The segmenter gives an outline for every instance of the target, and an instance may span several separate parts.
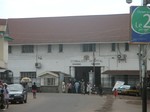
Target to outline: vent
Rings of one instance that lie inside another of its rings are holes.
[[[41,68],[41,63],[35,63],[35,67],[37,68]]]

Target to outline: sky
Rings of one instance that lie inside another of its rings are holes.
[[[129,13],[129,7],[135,5],[139,6],[142,4],[142,0],[132,0],[132,3],[127,5],[126,0],[0,0],[0,18],[21,18],[40,17],[50,17],[67,16],[71,16],[90,15],[97,15],[116,14],[120,14]]]

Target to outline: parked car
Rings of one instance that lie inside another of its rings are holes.
[[[129,85],[124,85],[120,86],[118,89],[117,87],[118,94],[126,94],[126,91],[130,89],[131,86]]]
[[[27,90],[20,84],[10,84],[9,86],[8,84],[9,98],[10,96],[9,101],[12,102],[26,103],[27,103]]]
[[[121,86],[117,89],[118,93],[118,94],[131,95],[140,96],[140,90],[138,89],[134,86],[127,85],[123,85]]]
[[[128,95],[140,96],[140,90],[135,87],[129,87],[131,88],[127,90],[124,92]]]

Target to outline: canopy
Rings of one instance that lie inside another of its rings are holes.
[[[21,80],[21,82],[32,82],[31,78],[27,77],[23,77]]]

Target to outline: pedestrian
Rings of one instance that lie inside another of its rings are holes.
[[[5,105],[4,92],[4,87],[1,85],[0,98],[0,109],[5,110]]]
[[[7,88],[7,84],[4,84],[4,100],[6,107],[7,110],[9,106],[9,92]]]
[[[81,85],[81,94],[84,94],[85,96],[85,83],[83,79],[82,78]]]
[[[78,93],[79,91],[79,85],[80,85],[78,81],[76,81],[74,85],[75,87],[75,92]]]
[[[91,87],[90,83],[87,83],[87,86],[86,90],[88,95],[91,94]]]
[[[35,81],[33,85],[32,86],[32,90],[34,100],[36,97],[37,87]]]
[[[68,94],[69,93],[71,93],[72,85],[70,81],[69,83],[67,83]]]
[[[62,83],[62,91],[64,94],[66,90],[66,86],[64,80]]]
[[[113,93],[116,99],[117,95],[118,97],[118,92],[116,88],[115,88]]]
[[[103,95],[103,92],[101,84],[98,86],[99,91],[99,95]]]

